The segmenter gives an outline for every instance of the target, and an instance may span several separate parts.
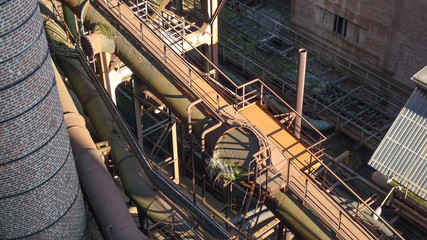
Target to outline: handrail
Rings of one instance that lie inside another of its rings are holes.
[[[200,221],[210,226],[212,231],[225,239],[232,237],[228,233],[216,223],[199,208],[186,198],[170,183],[161,176],[153,167],[148,160],[146,156],[142,151],[133,135],[127,126],[126,122],[112,101],[108,96],[108,94],[105,89],[97,79],[96,74],[90,66],[89,68],[89,63],[80,48],[76,46],[76,50],[80,61],[85,63],[83,66],[88,72],[91,81],[99,92],[102,99],[105,102],[108,109],[113,115],[117,116],[115,121],[133,150],[138,161],[144,169],[151,182],[160,189],[167,190],[163,191],[170,199],[174,199],[180,205],[187,209],[196,216],[200,218]]]
[[[312,40],[308,37],[303,34],[296,31],[288,27],[266,15],[265,14],[250,7],[238,0],[239,4],[239,8],[245,8],[251,11],[255,12],[260,15],[265,19],[269,20],[275,24],[297,36],[299,36],[306,40],[307,40],[324,49],[336,56],[344,60],[352,65],[356,65],[359,68],[366,72],[367,76],[365,76],[362,75],[354,70],[350,68],[345,68],[360,77],[367,79],[367,78],[370,74],[371,75],[382,81],[382,82],[394,87],[397,89],[401,89],[401,87],[387,80],[375,73],[356,63],[334,51],[330,47],[319,42],[316,42]],[[411,93],[404,89],[404,90],[407,94]],[[254,17],[251,19],[255,19]],[[264,25],[264,27],[266,26],[268,25]],[[381,87],[384,88],[386,87]]]
[[[313,148],[318,145],[322,142],[326,140],[326,137],[319,131],[309,122],[302,116],[295,111],[289,104],[282,99],[271,89],[263,82],[259,79],[255,79],[251,81],[250,81],[239,86],[238,89],[245,88],[251,85],[254,86],[255,90],[261,94],[257,95],[253,94],[258,97],[264,96],[266,91],[267,92],[275,97],[275,99],[279,100],[281,104],[285,105],[286,108],[291,112],[295,114],[301,118],[307,125],[319,135],[320,139],[314,143],[309,145],[308,148]],[[242,96],[241,102],[237,102],[236,105],[238,106],[246,101],[247,101],[245,93],[244,92]],[[264,98],[263,99],[259,99],[267,103],[271,102],[268,99]],[[259,87],[255,86],[253,85],[257,84],[262,85]],[[311,138],[312,138],[311,135],[307,135]],[[262,92],[261,90],[262,87]],[[254,92],[249,92],[252,93]],[[302,130],[301,128],[300,131]]]
[[[175,72],[175,74],[178,74],[178,80],[182,81],[182,79],[188,79],[188,81],[183,83],[192,90],[198,92],[198,97],[204,99],[204,104],[208,106],[212,110],[217,108],[217,104],[210,104],[210,102],[216,102],[217,99],[213,99],[209,97],[209,95],[203,92],[203,88],[199,87],[202,92],[199,91],[192,86],[192,85],[196,84],[191,80],[191,73],[195,73],[199,77],[203,79],[209,78],[196,69],[190,64],[167,43],[163,39],[158,37],[154,30],[149,27],[145,22],[141,21],[141,25],[142,24],[146,26],[149,31],[164,45],[164,49],[160,49],[151,41],[147,38],[144,38],[144,34],[142,30],[142,25],[138,27],[133,24],[127,17],[121,14],[117,8],[120,6],[119,1],[117,1],[119,5],[114,6],[111,1],[103,0],[95,0],[100,6],[105,8],[105,10],[110,10],[109,12],[122,24],[130,31],[135,35],[139,37],[138,41],[145,43],[145,47],[149,47],[153,49],[153,52],[159,60],[161,64],[172,65],[172,69],[180,71],[182,72]],[[172,61],[167,61],[168,59],[173,60],[177,60],[184,65],[190,70],[188,74],[184,72]],[[166,52],[170,52],[176,59],[171,59]],[[216,116],[223,121],[225,121],[218,115]],[[160,51],[163,54],[160,57]],[[128,8],[130,8],[126,5],[123,5]],[[234,82],[233,85],[238,86],[234,84]],[[232,82],[231,80],[228,81]]]
[[[226,77],[224,78],[235,87],[237,88],[238,86],[223,72],[212,62],[211,62],[209,58],[208,58],[199,50],[195,47],[183,36],[179,33],[178,32],[178,37],[179,35],[182,39],[184,41],[204,59],[202,60],[208,61],[206,62],[223,76]],[[164,23],[169,24],[166,18],[165,20],[161,15],[157,15],[157,17],[161,19],[163,22]],[[105,0],[95,0],[98,1],[107,1]],[[145,0],[141,0],[145,2],[147,1]],[[119,1],[121,0],[117,0]]]
[[[199,74],[201,78],[206,79],[199,71],[195,69],[188,63],[176,52],[166,43],[161,39],[157,39],[162,42],[164,46],[164,51],[163,51],[157,47],[149,46],[154,49],[153,55],[159,55],[159,53],[163,53],[163,56],[156,56],[159,57],[164,57],[164,64],[175,64],[171,61],[167,61],[169,58],[165,50],[170,49],[173,55],[177,57],[177,59],[195,73]],[[370,210],[374,212],[374,210],[363,200],[343,181],[334,173],[321,161],[310,151],[306,151],[311,154],[314,159],[318,162],[338,180],[342,185],[346,187],[348,191],[354,195],[358,200]],[[127,29],[142,38],[143,37],[142,28],[141,24],[140,30],[131,23],[127,23],[123,22],[125,18],[129,22],[126,16],[122,16],[120,11],[118,15],[113,12],[109,12],[119,19],[121,24],[127,25],[128,27],[132,27],[135,29]],[[310,175],[300,171],[294,164],[293,162],[289,161],[289,165],[296,169],[295,170],[301,174],[303,174],[310,183],[320,189],[321,194],[326,194],[329,200],[329,196],[325,191],[321,190],[317,183],[312,179]],[[268,90],[281,101],[291,111],[295,112],[296,111],[285,102],[267,86],[260,80],[258,79],[250,83],[253,84],[259,83],[263,88]],[[379,218],[385,225],[391,229],[395,235],[400,237],[403,239],[400,234],[395,231],[384,219],[379,216]],[[222,74],[229,80],[232,85],[236,87],[236,91],[250,85],[249,83],[243,86],[238,86],[233,82],[223,73],[219,71]],[[340,209],[340,217],[344,212],[344,215],[348,217],[349,213],[340,205],[335,201]],[[190,81],[184,83],[189,85],[191,89],[195,90],[191,85],[191,76],[189,79],[185,72],[184,74],[185,78],[183,79],[188,79]],[[108,1],[102,0],[97,0],[98,3],[102,2],[106,2],[108,7]],[[141,23],[147,26],[150,31],[154,34],[153,30],[146,25],[147,24],[143,22]],[[216,69],[217,69],[207,58],[206,60]],[[308,123],[311,128],[316,129],[309,123]],[[208,100],[203,102],[208,105]],[[356,215],[355,221],[359,222]],[[288,185],[292,190],[292,185],[287,184]],[[301,195],[294,190],[296,194]],[[329,201],[334,201],[334,199],[330,199]],[[340,230],[340,226],[338,226],[338,231]],[[213,105],[213,109],[217,108]],[[304,117],[297,115],[303,119]],[[319,132],[320,136],[324,136]],[[158,51],[154,50],[157,48]],[[216,112],[215,110],[212,112]],[[237,94],[236,97],[237,100]]]
[[[334,109],[330,109],[329,106],[328,106],[317,100],[313,98],[309,95],[305,95],[305,97],[308,101],[315,102],[315,103],[318,107],[331,112],[336,115],[339,116],[339,119],[353,124],[353,127],[358,129],[358,130],[370,135],[367,139],[375,139],[380,142],[381,138],[377,136],[368,129],[361,127],[366,125],[366,123],[360,122],[360,126],[359,124],[355,124],[348,118],[335,111]],[[264,72],[268,74],[275,80],[279,80],[282,78],[275,74],[265,69],[261,66],[250,59],[242,55],[239,56],[243,58],[244,58],[246,62],[250,62],[254,65],[263,69]],[[291,85],[288,82],[284,81],[280,81],[282,84],[282,90],[283,90],[285,86],[287,89],[293,89],[296,87]],[[222,47],[234,52],[237,54],[240,54],[233,49],[228,46],[224,45],[220,43]],[[366,137],[365,136],[364,141],[365,141]]]
[[[343,60],[350,64],[348,67],[341,64],[338,64],[346,70],[350,71],[354,74],[362,78],[372,82],[368,77],[373,76],[378,79],[382,82],[394,87],[394,88],[403,90],[402,88],[396,84],[387,80],[375,73],[365,67],[361,66],[360,64],[356,63],[336,52],[328,46],[319,42],[314,41],[310,38],[301,33],[294,30],[273,19],[267,15],[248,6],[240,1],[235,1],[239,3],[238,5],[239,11],[241,11],[240,9],[244,8],[263,17],[263,19],[266,19],[272,22],[274,24],[260,24],[261,27],[265,29],[272,29],[267,26],[273,25],[272,30],[275,31],[275,26],[279,26],[281,28],[294,34],[294,39],[289,38],[291,37],[286,37],[279,33],[278,36],[283,37],[285,42],[293,42],[296,47],[299,48],[304,47],[311,51],[316,52],[317,47],[312,48],[307,46],[303,43],[301,41],[297,41],[297,36],[312,43],[316,46],[326,50],[334,56],[334,60],[338,58]],[[366,75],[363,75],[350,67],[353,65],[356,66],[366,72]],[[253,16],[250,17],[246,15],[242,15],[246,18],[255,21],[258,19],[254,17],[254,13]],[[195,0],[193,8],[196,8],[196,5],[200,5],[200,1]],[[375,85],[388,91],[390,87],[387,88],[380,85]],[[409,90],[403,89],[406,94],[410,94]],[[400,98],[394,100],[396,101],[400,100]]]
[[[350,192],[364,207],[375,213],[375,210],[374,210],[356,193],[338,176],[322,161],[318,161],[325,169],[326,172],[328,172],[338,181],[346,188],[346,190]],[[389,228],[393,233],[395,235],[401,238],[402,239],[404,239],[387,221],[380,216],[378,216],[379,220]],[[310,176],[304,172],[301,172],[291,161],[290,165],[294,167],[295,169],[296,170],[306,176],[306,178],[311,180]],[[313,181],[313,184],[317,186],[317,187],[321,189],[321,186],[317,185],[319,184]],[[355,220],[359,222],[359,221],[355,215]],[[313,156],[314,158],[318,160],[316,156]],[[342,212],[346,212],[349,213],[344,209],[343,209],[344,211]],[[341,206],[338,202],[337,205]],[[323,190],[321,192],[325,194]]]
[[[270,71],[272,71],[275,69],[271,69],[269,70],[265,68],[270,66],[261,66],[258,64],[249,59],[245,56],[242,56],[243,53],[236,52],[235,49],[234,49],[230,47],[223,43],[225,42],[234,46],[236,45],[232,42],[228,42],[226,38],[220,37],[223,40],[219,42],[219,46],[225,47],[234,52],[237,54],[241,55],[242,58],[245,58],[245,61],[248,61],[255,65],[257,65],[268,73],[275,78],[279,79],[284,78],[290,81],[296,82],[295,81],[295,80],[283,75],[279,77]],[[382,113],[392,116],[396,115],[400,111],[402,103],[397,104],[381,97],[384,101],[387,101],[387,104],[392,105],[394,110],[386,112],[382,111]],[[220,20],[225,24],[237,31],[241,32],[242,34],[246,34],[245,33],[241,31],[241,30],[228,23],[223,20]],[[372,91],[364,87],[364,90],[373,93]],[[251,55],[251,53],[245,52],[244,51],[244,55],[248,55],[247,54]],[[289,87],[293,87],[286,82],[285,82],[288,86]],[[291,45],[293,44],[291,43],[287,43]],[[245,37],[251,37],[249,36],[245,35],[247,36]],[[283,41],[287,42],[286,40]],[[392,112],[392,114],[389,113]]]
[[[143,3],[147,5],[147,7],[148,7],[154,11],[156,11],[157,10],[152,7],[153,6],[159,7],[160,6],[155,3],[150,1],[142,0],[137,0],[135,4],[134,2],[127,0],[122,0],[126,2],[126,3],[130,3],[135,5],[129,7],[131,10],[136,7],[139,11],[140,7],[138,6]],[[198,26],[184,18],[181,18],[180,20],[185,22],[187,25],[197,29],[203,32],[203,34],[206,34],[211,35],[210,33]],[[165,13],[170,16],[174,15],[175,14],[166,9],[162,9],[161,13]]]
[[[315,145],[311,146],[310,146],[304,151],[309,153],[312,159],[313,158],[314,159],[316,163],[320,163],[325,169],[329,170],[334,177],[335,178],[353,195],[354,195],[361,204],[372,211],[375,211],[369,207],[360,197],[360,196],[351,189],[347,184],[328,168],[326,164],[323,163],[323,161],[319,160],[315,153],[312,153],[314,152],[307,150],[312,147],[320,143],[315,143]],[[311,179],[311,176],[302,171],[297,167],[295,165],[292,161],[289,161],[289,166],[291,166],[296,171],[306,176],[307,179],[318,187],[316,183]],[[394,229],[382,218],[378,218],[388,227],[392,230],[394,235],[398,236],[403,239],[403,237]],[[244,85],[244,87],[257,83],[258,83],[265,84],[258,79],[255,79]],[[340,204],[332,199],[333,203],[341,208],[340,213],[344,212],[348,213]],[[287,103],[282,100],[285,104],[285,105],[289,107],[290,110],[294,111]],[[276,175],[281,174],[286,170],[283,170],[278,173],[274,173],[276,174],[273,176],[278,176]],[[272,90],[268,88],[268,86],[263,85],[266,89],[271,91]],[[322,190],[318,190],[323,193],[321,194],[327,194]],[[291,186],[289,183],[285,184],[288,186]],[[298,157],[296,157],[296,160],[298,160]],[[331,201],[328,197],[327,199]],[[360,221],[356,219],[356,221],[358,221],[359,222]],[[309,126],[313,127],[315,129],[312,125]],[[301,195],[299,194],[301,198],[302,196]],[[345,216],[349,217],[350,220],[350,216]],[[339,231],[339,229],[336,230]]]

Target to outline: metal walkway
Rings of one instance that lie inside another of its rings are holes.
[[[373,150],[377,147],[406,100],[407,99],[397,94],[401,89],[364,68],[358,65],[319,43],[291,29],[254,8],[239,2],[237,9],[233,7],[235,16],[239,16],[237,12],[242,13],[241,17],[236,17],[230,20],[225,15],[220,16],[222,31],[226,32],[230,31],[240,33],[230,37],[222,37],[219,45],[223,60],[240,68],[248,74],[261,78],[284,96],[294,97],[296,76],[292,71],[292,65],[296,66],[296,53],[299,47],[306,46],[313,56],[319,51],[324,51],[326,56],[333,56],[333,63],[322,61],[320,57],[310,56],[308,62],[307,85],[306,89],[305,102],[307,109],[315,116],[332,124],[336,128]],[[284,63],[288,69],[282,67],[272,66],[261,61],[266,55],[270,55]],[[252,50],[247,52],[244,46],[237,46],[235,42],[239,37],[258,44]],[[332,64],[336,64],[341,71],[337,71]],[[408,93],[404,92],[402,96]]]
[[[232,81],[219,69],[206,59],[205,60],[215,72],[228,81],[229,90],[217,84],[210,74],[200,70],[184,58],[185,48],[173,48],[177,38],[167,37],[156,28],[159,24],[152,21],[146,21],[134,13],[130,7],[117,0],[97,0],[96,3],[105,11],[146,50],[171,74],[185,87],[187,91],[199,98],[212,116],[225,123],[238,126],[243,123],[264,138],[270,144],[260,151],[267,151],[271,153],[267,161],[255,161],[257,165],[261,165],[267,175],[266,181],[259,181],[258,185],[268,194],[285,189],[289,190],[295,195],[329,227],[341,238],[348,239],[375,239],[373,232],[369,231],[358,214],[359,207],[371,208],[340,179],[319,159],[323,150],[319,144],[326,138],[306,121],[316,134],[315,138],[295,126],[293,117],[301,117],[294,110],[267,86],[261,80],[257,79],[239,86]],[[323,167],[345,186],[358,202],[354,215],[345,209],[328,194],[321,183],[313,178],[312,172],[320,166]],[[403,239],[384,219],[380,218],[382,222],[381,227],[385,225],[394,231],[395,235]],[[158,14],[157,18],[162,20],[163,25],[173,27],[169,22]],[[292,133],[299,130],[301,138],[297,139]],[[181,37],[185,44],[193,45]],[[197,49],[192,49],[203,56]]]

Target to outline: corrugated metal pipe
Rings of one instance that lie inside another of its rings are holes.
[[[80,115],[71,98],[56,68],[54,66],[56,82],[58,87],[59,95],[63,109],[65,121],[70,139],[72,149],[80,182],[84,190],[84,192],[91,205],[102,233],[106,239],[121,239],[125,240],[142,239],[148,239],[137,227],[124,202],[102,159],[101,153],[97,149],[86,127],[84,118]]]

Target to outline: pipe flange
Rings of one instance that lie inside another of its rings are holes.
[[[83,51],[88,57],[92,57],[93,56],[95,52],[94,47],[92,43],[88,37],[86,36],[88,35],[81,35],[80,42],[81,40],[81,47]]]

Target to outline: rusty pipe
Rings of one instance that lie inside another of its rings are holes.
[[[192,166],[192,181],[193,199],[193,203],[196,204],[196,199],[195,180],[195,166],[193,154],[193,148],[192,129],[191,118],[192,108],[199,103],[203,102],[202,101],[202,99],[199,99],[189,104],[186,110],[187,114],[188,124],[188,132],[190,140],[190,150]]]
[[[303,48],[302,47],[299,51],[298,73],[298,78],[296,92],[296,112],[298,113],[296,117],[295,118],[295,124],[294,135],[298,138],[300,138],[301,130],[301,122],[302,120],[300,116],[302,116],[303,106],[304,93],[305,79],[306,66],[307,54],[307,50]]]
[[[127,133],[122,132],[123,129],[115,119],[119,118],[114,111],[110,112],[111,106],[107,106],[108,103],[104,102],[104,96],[97,92],[97,87],[91,83],[95,81],[94,76],[89,74],[87,67],[82,64],[78,58],[70,57],[70,53],[64,56],[58,53],[57,58],[68,77],[71,84],[83,106],[85,111],[91,120],[101,139],[110,141],[112,149],[110,155],[114,161],[119,175],[126,193],[133,202],[154,222],[161,222],[162,228],[174,222],[175,232],[185,231],[187,236],[192,234],[188,229],[188,225],[176,217],[175,220],[168,218],[174,210],[165,198],[161,197],[147,174],[150,174],[151,179],[156,179],[161,178],[159,174],[148,166],[148,169],[143,169],[139,159],[145,162],[144,167],[148,163],[140,153],[134,147],[132,142],[128,142]],[[215,223],[205,215],[201,221],[212,227],[208,229],[204,229],[206,235],[213,232],[222,238],[229,238],[229,235],[221,229],[216,227]],[[179,193],[165,180],[161,180],[155,183],[164,185],[172,196]],[[191,210],[200,216],[204,214],[200,210],[191,205],[188,200],[181,204],[187,204]],[[178,90],[172,87],[173,97],[180,99],[184,99],[189,103],[188,99],[182,97]],[[129,51],[138,51],[129,42],[126,38],[119,39],[126,43],[125,46],[129,46]],[[142,66],[144,67],[139,66],[139,73],[144,72],[149,65],[145,65],[143,60]],[[192,116],[192,120],[194,117],[197,109],[193,109]],[[53,30],[50,34],[57,34]],[[138,57],[145,58],[138,55]]]
[[[102,140],[109,141],[110,145],[112,149],[110,153],[111,157],[115,162],[116,166],[126,192],[133,201],[146,211],[153,199],[160,199],[150,206],[150,211],[147,212],[148,217],[155,221],[159,221],[170,215],[172,208],[168,204],[158,197],[158,195],[142,168],[114,120],[114,118],[109,111],[95,87],[90,81],[84,81],[90,78],[78,59],[68,56],[57,55],[56,57],[65,73],[77,96],[82,105],[85,112],[90,119],[94,126],[96,131]],[[53,21],[47,21],[46,24],[50,24],[46,31],[49,38],[59,45],[68,46],[70,51],[74,51],[71,44],[67,43],[67,39],[58,36],[65,34],[61,27]]]
[[[98,31],[95,32],[91,34],[81,36],[81,46],[83,51],[87,56],[91,57],[95,55],[96,54],[103,52],[107,52],[111,54],[114,53],[115,49],[115,42],[105,35],[98,30]]]
[[[153,57],[135,44],[130,35],[128,35],[121,29],[114,24],[109,24],[113,21],[96,9],[96,5],[92,1],[74,0],[58,0],[62,3],[67,5],[77,16],[81,16],[81,18],[86,27],[91,29],[94,26],[100,24],[104,26],[104,30],[111,36],[115,43],[116,49],[115,53],[124,64],[136,75],[138,79],[144,82],[149,88],[167,107],[171,109],[176,116],[184,122],[186,122],[187,115],[186,108],[191,102],[188,98],[182,96],[178,86],[175,84],[173,76],[166,71]],[[193,131],[199,136],[203,130],[203,127],[208,120],[202,112],[195,107],[192,111],[192,119],[191,117]]]
[[[222,122],[220,122],[215,125],[209,128],[204,131],[203,132],[201,136],[201,145],[202,155],[205,151],[205,136],[209,133],[218,128],[222,125]]]
[[[54,64],[53,63],[56,81],[59,93],[60,100],[63,108],[64,116],[72,148],[78,174],[80,182],[84,190],[85,194],[91,205],[98,223],[101,231],[104,236],[109,236],[113,239],[148,239],[137,227],[124,202],[101,157],[101,153],[97,149],[86,127],[84,118],[80,115],[71,98]]]
[[[186,107],[191,103],[189,99],[185,98],[175,85],[173,76],[164,71],[160,65],[147,53],[140,48],[136,48],[132,42],[131,37],[116,27],[109,23],[109,21],[114,22],[105,15],[100,14],[92,4],[88,7],[83,7],[83,0],[59,0],[63,3],[66,4],[73,10],[76,15],[84,15],[84,21],[87,26],[98,23],[102,23],[108,26],[116,44],[116,54],[135,74],[139,79],[143,80],[156,96],[160,98],[175,114],[178,118],[185,122],[187,117]],[[278,204],[282,199],[292,197],[289,193],[277,192],[273,200],[265,205],[282,219],[288,219],[288,225],[293,224],[298,227],[302,231],[292,231],[298,236],[303,239],[327,239],[323,236],[333,236],[330,231],[322,224],[317,219],[312,213],[308,215],[306,214],[311,212],[303,206],[299,205]],[[210,120],[199,110],[195,107],[191,115],[192,130],[199,135],[203,132],[203,126]],[[286,212],[300,210],[300,208],[305,210],[300,212],[307,217],[300,221],[301,218],[294,218]],[[303,229],[306,227],[313,227],[313,229]],[[134,186],[127,186],[133,190]],[[82,9],[88,9],[83,12]],[[297,207],[296,210],[291,208]],[[127,173],[123,172],[124,176]]]
[[[188,132],[190,136],[192,132],[192,123],[191,118],[192,108],[199,103],[203,102],[202,101],[202,99],[199,99],[189,104],[186,110],[187,116]]]

